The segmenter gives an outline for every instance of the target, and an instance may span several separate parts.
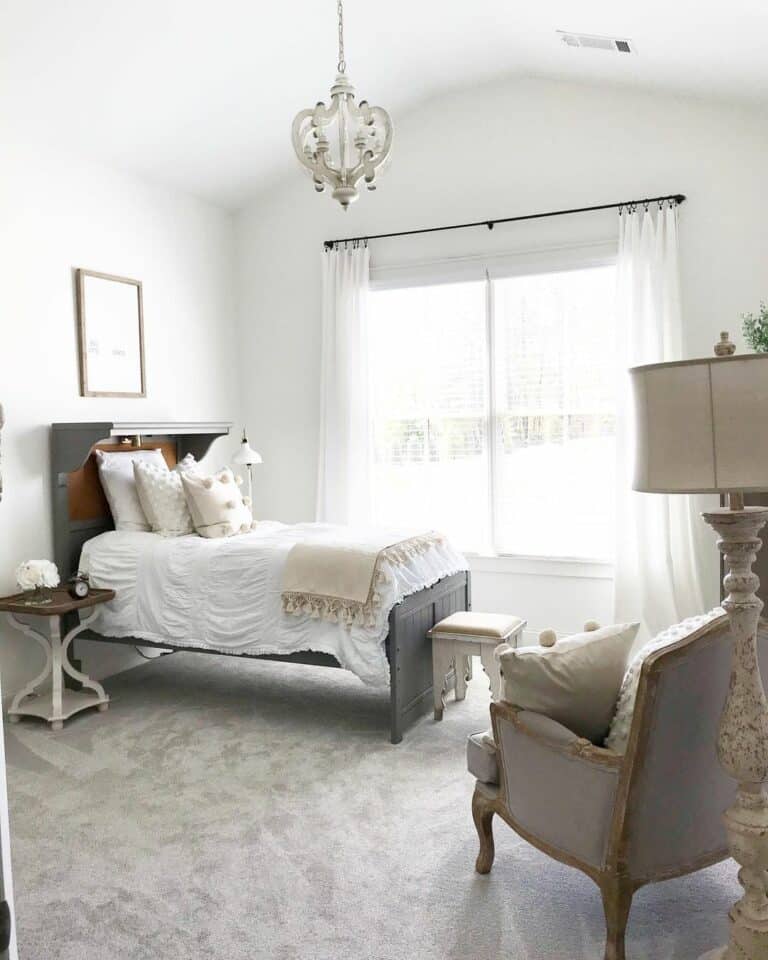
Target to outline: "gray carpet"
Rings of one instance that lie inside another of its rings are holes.
[[[602,960],[603,924],[598,891],[586,877],[541,855],[503,826],[497,828],[497,860],[489,877],[475,875],[476,838],[470,815],[471,779],[464,771],[464,736],[487,725],[487,688],[481,674],[471,683],[466,703],[449,705],[441,725],[426,717],[397,748],[387,742],[387,701],[344,672],[179,653],[114,677],[106,684],[114,700],[108,713],[83,713],[56,736],[31,721],[6,728],[20,960],[255,960],[492,960]],[[637,895],[628,938],[630,959],[690,960],[724,939],[726,909],[738,893],[732,863],[645,889]]]

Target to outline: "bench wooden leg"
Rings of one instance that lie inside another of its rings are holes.
[[[454,658],[452,644],[434,640],[432,649],[433,665],[434,720],[438,721],[442,720],[445,706],[446,686],[447,677],[451,670]]]
[[[470,657],[462,653],[457,652],[454,657],[455,673],[455,697],[458,702],[466,698],[467,682],[470,677]]]
[[[501,696],[501,683],[500,666],[494,655],[495,646],[487,645],[483,645],[481,649],[481,664],[489,680],[492,701],[498,701]]]

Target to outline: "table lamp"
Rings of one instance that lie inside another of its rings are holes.
[[[261,455],[250,447],[244,428],[241,444],[237,451],[232,458],[232,462],[237,465],[247,466],[248,472],[248,497],[252,503],[252,466],[263,462]]]
[[[744,493],[768,490],[768,353],[645,365],[630,370],[635,404],[636,442],[634,490],[659,493],[718,493],[727,495],[728,506],[703,513],[704,520],[716,531],[726,571],[724,607],[728,614],[734,648],[729,691],[720,721],[717,748],[720,765],[738,784],[737,800],[723,815],[732,857],[740,864],[739,881],[746,893],[730,910],[730,945],[706,954],[706,960],[766,960],[768,953],[768,712],[757,653],[757,630],[763,604],[756,594],[760,579],[751,570],[762,543],[759,533],[768,520],[768,506],[744,506]]]

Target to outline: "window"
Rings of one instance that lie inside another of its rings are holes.
[[[371,298],[370,355],[373,446],[372,497],[375,522],[385,524],[429,525],[443,531],[463,550],[485,554],[608,559],[613,553],[616,366],[617,362],[614,317],[615,266],[608,266],[373,291]]]

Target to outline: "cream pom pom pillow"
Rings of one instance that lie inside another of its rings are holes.
[[[226,467],[213,476],[205,476],[189,471],[181,474],[181,480],[194,527],[198,534],[207,538],[221,538],[249,532],[253,526],[253,520],[250,508],[245,502],[236,480],[231,470]]]
[[[565,638],[550,647],[521,647],[500,651],[499,657],[502,674],[502,699],[520,708],[537,712],[557,721],[579,736],[601,744],[611,723],[631,649],[639,628],[639,622],[604,627]]]

